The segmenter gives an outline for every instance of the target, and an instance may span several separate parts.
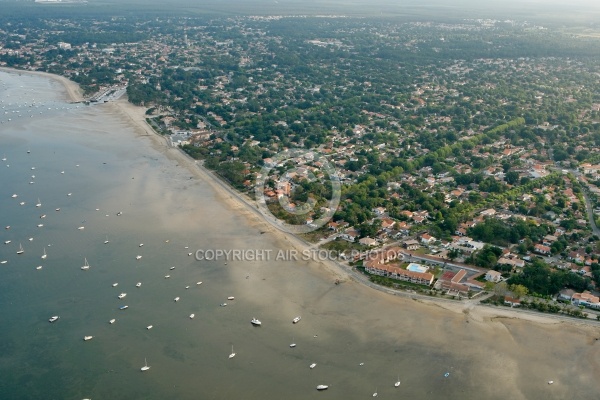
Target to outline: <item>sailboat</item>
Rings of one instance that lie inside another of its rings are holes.
[[[87,258],[85,258],[84,266],[81,267],[82,270],[89,270],[90,267],[87,261]]]
[[[296,344],[293,337],[292,343],[288,346],[291,348],[297,347],[296,346]]]
[[[373,394],[372,397],[377,397],[378,396],[377,387],[376,390]]]
[[[20,243],[19,250],[18,249],[17,254],[23,254],[24,252],[24,250],[21,244]]]
[[[147,365],[147,361],[145,357],[145,366],[141,367],[141,371],[146,371],[150,369],[150,366]]]
[[[398,380],[396,381],[394,385],[395,387],[399,387],[401,383],[398,375]]]
[[[236,356],[236,354],[233,349],[233,344],[232,347],[231,354],[229,356],[230,359]]]
[[[38,200],[36,204],[36,207],[41,207],[41,205],[42,205],[40,200],[38,197]]]
[[[41,259],[46,259],[47,257],[47,255],[45,251],[45,247],[43,250],[43,256],[42,254]]]
[[[108,244],[109,242],[107,234],[106,237],[106,241],[105,239],[104,244]]]

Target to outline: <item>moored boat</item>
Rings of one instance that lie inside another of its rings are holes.
[[[92,339],[94,337],[92,336],[84,336],[83,340],[86,341],[88,341]]]
[[[50,323],[52,323],[56,321],[61,317],[58,316],[52,316],[49,320]]]
[[[251,323],[255,326],[261,326],[262,324],[262,322],[256,318],[253,318],[251,321]]]
[[[317,388],[317,390],[324,390],[328,389],[328,385],[318,385]]]
[[[298,317],[296,317],[291,321],[295,324],[297,323],[301,320],[301,316],[296,316]]]

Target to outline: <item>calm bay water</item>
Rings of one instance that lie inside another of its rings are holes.
[[[430,317],[416,318],[409,302],[391,304],[389,297],[349,283],[338,286],[317,265],[304,262],[197,261],[187,253],[202,249],[286,249],[286,242],[268,233],[261,236],[264,227],[228,208],[206,183],[190,176],[190,172],[157,150],[148,138],[138,136],[122,118],[111,115],[105,105],[85,107],[60,100],[61,86],[47,78],[0,73],[0,156],[8,158],[0,163],[0,259],[9,261],[0,265],[0,399],[305,399],[309,398],[356,399],[370,397],[376,389],[382,397],[425,398],[475,398],[489,377],[471,357],[469,347],[479,336],[468,332],[458,338],[450,331],[464,328],[464,321]],[[263,320],[263,326],[255,329],[250,323],[252,316]],[[327,392],[316,392],[317,384],[331,385]],[[399,374],[403,383],[399,389],[392,387]],[[52,315],[61,315],[58,323],[47,323]],[[89,271],[80,270],[86,258],[91,266]],[[142,374],[145,357],[152,369]],[[302,314],[302,321],[294,326],[291,319]],[[228,360],[232,344],[238,356]],[[94,340],[83,342],[84,335],[94,335]],[[26,253],[16,255],[20,242]],[[128,293],[123,300],[116,298],[120,292]],[[48,258],[40,259],[45,247]],[[289,349],[292,340],[298,347]]]

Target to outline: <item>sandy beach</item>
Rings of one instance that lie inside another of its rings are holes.
[[[220,309],[217,302],[198,331],[178,342],[149,341],[147,330],[129,326],[118,334],[120,338],[131,334],[131,343],[145,343],[157,352],[149,361],[165,383],[164,391],[176,391],[172,384],[181,378],[176,372],[190,373],[189,382],[197,378],[197,368],[207,368],[239,384],[249,399],[268,398],[263,393],[246,391],[260,384],[264,390],[280,384],[280,397],[304,399],[308,393],[316,393],[312,380],[308,392],[302,384],[287,393],[287,386],[296,384],[291,378],[310,371],[304,357],[312,357],[310,347],[322,358],[315,372],[340,383],[327,393],[335,398],[362,398],[370,396],[375,387],[365,387],[366,393],[351,392],[355,380],[370,385],[371,380],[384,376],[390,391],[398,373],[402,372],[401,396],[409,398],[440,398],[531,399],[589,398],[600,392],[600,333],[596,322],[559,318],[537,313],[478,305],[475,301],[452,301],[389,291],[373,285],[337,263],[305,261],[296,263],[256,263],[251,268],[252,279],[246,280],[247,263],[225,267],[193,264],[185,273],[202,272],[207,279],[201,290],[222,290],[215,281],[219,276],[236,297],[239,306],[257,310],[265,325],[262,330],[248,329],[250,314],[237,315],[229,326],[223,312],[236,313],[236,304]],[[105,202],[123,203],[127,217],[144,207],[157,221],[142,221],[146,228],[175,235],[190,234],[190,246],[217,245],[246,248],[265,244],[280,249],[293,248],[301,252],[312,245],[278,229],[266,220],[249,199],[237,193],[180,150],[169,146],[165,138],[156,134],[145,121],[145,109],[131,105],[123,98],[116,102],[97,105],[77,111],[108,120],[111,136],[96,135],[93,142],[97,148],[122,136],[124,150],[114,160],[104,153],[93,168],[109,168],[120,157],[133,167],[123,174],[128,183],[109,193],[101,193]],[[201,383],[206,398],[240,398],[239,392],[223,392],[224,387]],[[209,348],[223,346],[223,360],[205,360]],[[277,334],[273,316],[268,320],[270,312],[285,315],[286,325]],[[49,75],[66,86],[71,101],[78,92],[73,82]],[[295,329],[299,353],[287,354],[292,334],[286,329]],[[228,365],[229,340],[234,340],[239,356]],[[256,364],[245,364],[244,355],[255,349]],[[194,242],[194,232],[211,229],[201,241]],[[141,351],[133,368],[137,374],[146,354]],[[198,392],[192,390],[179,398],[197,398]],[[303,313],[300,324],[292,324],[290,318]],[[149,383],[140,380],[136,386],[141,391]],[[307,336],[302,343],[298,336],[303,328]],[[199,194],[205,196],[201,205],[195,197]],[[334,279],[343,279],[342,285],[333,285]],[[161,369],[160,362],[175,367]],[[237,317],[245,322],[238,330]],[[116,378],[107,374],[105,384]],[[161,331],[157,323],[151,334]],[[187,311],[181,318],[189,323]],[[121,149],[113,144],[109,151]],[[298,360],[302,369],[294,369]],[[93,381],[91,374],[83,381]]]

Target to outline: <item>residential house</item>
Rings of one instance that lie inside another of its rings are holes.
[[[547,246],[540,244],[536,244],[534,247],[534,251],[539,254],[546,255],[550,254],[551,250],[551,248]]]
[[[365,237],[358,240],[360,244],[372,247],[378,244],[377,240],[374,239],[369,237]]]
[[[502,277],[500,272],[494,270],[490,270],[486,272],[485,276],[485,280],[487,281],[496,283],[500,281]]]
[[[403,243],[404,248],[408,250],[415,250],[419,248],[420,246],[418,241],[413,239],[409,240],[408,240]]]
[[[509,296],[505,296],[504,299],[504,304],[511,307],[520,307],[521,305],[521,300]]]
[[[425,233],[421,235],[420,238],[421,243],[425,244],[426,245],[433,244],[437,239],[427,233]]]

